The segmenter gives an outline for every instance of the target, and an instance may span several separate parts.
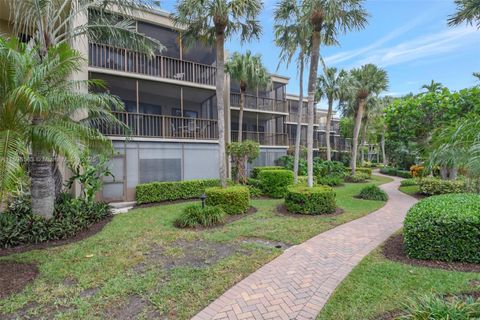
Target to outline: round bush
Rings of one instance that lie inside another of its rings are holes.
[[[199,226],[209,227],[225,223],[226,214],[221,207],[213,206],[205,206],[205,208],[198,204],[194,204],[186,207],[182,212],[180,216],[176,219],[174,223],[176,227],[183,228],[193,228]]]
[[[363,188],[362,188],[358,196],[359,198],[367,200],[387,201],[388,197],[387,193],[375,185],[369,185]]]
[[[324,186],[316,186],[311,188],[304,186],[289,186],[285,198],[285,205],[288,211],[295,213],[314,215],[323,214],[329,214],[335,212],[336,208],[335,193],[332,187]]]
[[[262,189],[264,193],[274,198],[283,198],[287,191],[288,186],[294,184],[294,179],[293,172],[289,170],[262,170],[259,175],[259,179],[261,182]]]
[[[369,178],[371,178],[372,174],[372,170],[371,168],[359,167],[357,169],[356,167],[356,172],[360,173],[364,173]]]
[[[429,196],[434,195],[446,194],[455,193],[460,193],[465,192],[466,188],[466,183],[462,180],[444,180],[436,178],[424,178],[419,181],[419,186],[422,193]]]
[[[321,185],[325,185],[330,186],[332,187],[341,185],[343,181],[343,176],[336,174],[330,174],[332,175],[321,176],[317,177],[317,184]]]
[[[206,202],[207,206],[217,206],[221,208],[228,214],[241,214],[247,212],[250,205],[250,195],[249,188],[245,186],[231,186],[226,188],[217,187],[207,188],[205,191],[206,197],[207,195]]]
[[[346,181],[344,182],[357,183],[363,183],[369,178],[367,174],[361,172],[357,172],[353,175],[349,174],[350,175],[345,176],[344,180]]]
[[[480,195],[468,194],[450,194],[430,197],[419,202],[410,209],[404,223],[404,242],[407,255],[412,258],[428,260],[456,261],[463,262],[480,263]]]

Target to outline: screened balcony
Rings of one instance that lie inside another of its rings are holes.
[[[288,146],[288,141],[286,132],[284,130],[284,116],[280,116],[272,114],[258,113],[244,113],[242,129],[242,140],[252,140],[257,142],[263,146]],[[239,113],[237,110],[232,110],[231,117],[231,141],[238,141],[239,125],[238,119]]]
[[[273,98],[255,96],[257,95],[245,94],[245,110],[249,109],[254,110],[275,112],[286,113],[287,111],[286,102],[282,100],[278,100]],[[233,107],[240,108],[240,93],[230,93],[230,105]]]

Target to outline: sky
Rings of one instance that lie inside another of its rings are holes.
[[[368,24],[364,29],[339,36],[339,46],[331,47],[321,47],[321,54],[327,65],[347,70],[368,63],[373,63],[385,69],[389,76],[389,89],[382,95],[400,96],[410,92],[417,93],[422,85],[434,80],[453,90],[457,90],[474,85],[476,81],[471,72],[480,71],[480,31],[470,26],[448,27],[447,22],[448,16],[456,11],[453,0],[366,0],[364,5],[369,15]],[[277,0],[265,0],[264,9],[259,19],[263,29],[261,39],[242,44],[236,37],[226,43],[226,50],[244,52],[248,50],[262,55],[264,63],[269,71],[290,77],[287,93],[299,94],[299,79],[296,64],[292,62],[291,66],[281,65],[277,70],[279,50],[274,44],[273,22],[273,13]],[[176,1],[163,0],[162,9],[172,12]],[[307,75],[305,75],[305,94]]]

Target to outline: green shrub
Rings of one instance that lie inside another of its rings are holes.
[[[367,175],[369,179],[371,178],[372,174],[372,169],[370,168],[358,167],[357,169],[356,167],[356,172],[363,173]]]
[[[287,190],[288,186],[294,184],[294,179],[293,172],[289,170],[262,170],[259,176],[259,179],[261,182],[263,192],[268,195],[275,198],[280,198],[284,197]]]
[[[359,198],[367,200],[387,201],[388,197],[387,193],[375,185],[369,185],[363,188],[362,188],[358,196]]]
[[[403,178],[408,179],[412,178],[412,175],[410,171],[404,170],[396,170],[396,176]]]
[[[450,194],[430,197],[420,201],[410,209],[404,223],[404,236],[405,250],[408,256],[412,258],[431,260],[454,261],[480,263],[480,195],[468,194]]]
[[[324,161],[318,158],[315,158],[313,167],[315,176],[320,176],[337,175],[343,177],[345,173],[345,167],[342,162],[336,161]]]
[[[223,209],[217,206],[205,206],[203,209],[202,206],[198,204],[193,204],[184,208],[180,216],[176,219],[174,223],[176,227],[183,228],[192,228],[200,226],[209,227],[225,223],[226,214]]]
[[[286,169],[282,166],[265,166],[261,167],[257,167],[253,168],[251,175],[252,178],[257,179],[259,178],[261,172],[265,170],[284,170]]]
[[[263,196],[262,195],[263,193],[261,188],[261,184],[260,180],[252,178],[248,178],[247,182],[247,186],[248,186],[250,193],[251,198]]]
[[[326,185],[332,187],[341,185],[343,182],[343,176],[339,175],[338,175],[333,174],[325,176],[317,177],[317,184],[320,185]]]
[[[136,185],[136,200],[138,204],[168,201],[191,199],[200,197],[204,192],[206,188],[211,187],[219,186],[219,179],[199,179],[197,180],[180,181],[170,182],[154,182]]]
[[[400,182],[401,184],[401,186],[413,186],[418,185],[418,183],[417,179],[413,178],[409,179],[405,179]]]
[[[311,188],[304,186],[289,186],[285,198],[285,206],[289,212],[314,215],[321,214],[329,214],[335,212],[336,208],[335,193],[332,187],[324,186],[316,186]]]
[[[249,188],[245,186],[232,186],[225,188],[217,187],[207,188],[205,191],[206,197],[207,195],[206,202],[207,206],[217,206],[223,209],[224,212],[228,214],[239,214],[246,213],[250,205],[250,195]]]
[[[461,299],[457,297],[446,297],[430,294],[425,296],[411,300],[404,308],[403,315],[397,318],[403,320],[423,320],[430,319],[434,320],[447,319],[463,320],[472,319],[480,319],[480,299],[475,301],[472,297],[468,297],[465,299]]]
[[[361,172],[357,172],[353,175],[349,174],[350,175],[345,176],[344,180],[346,181],[344,182],[355,183],[362,183],[366,182],[369,178],[367,174]]]
[[[298,183],[296,184],[301,185],[307,186],[308,184],[308,176],[298,176]]]
[[[460,193],[465,192],[466,188],[466,183],[462,180],[443,180],[438,178],[428,177],[420,180],[419,182],[419,186],[421,193],[429,196],[434,195],[446,194],[453,193]]]
[[[408,179],[412,178],[410,171],[404,170],[399,169],[390,167],[383,167],[381,168],[380,169],[380,173],[393,176],[396,176]]]
[[[278,159],[276,163],[281,166],[285,169],[293,171],[294,167],[294,156],[292,155],[286,155],[288,156],[283,156]],[[305,158],[300,157],[299,159],[298,174],[302,176],[307,175],[307,162]]]
[[[96,203],[90,202],[83,199],[75,199],[67,194],[60,194],[59,198],[55,205],[54,217],[48,220],[38,215],[32,213],[29,200],[23,199],[16,201],[4,212],[0,214],[0,247],[12,247],[24,244],[40,243],[44,241],[65,239],[73,236],[77,233],[89,227],[93,224],[111,215],[111,212],[108,204],[102,202]]]

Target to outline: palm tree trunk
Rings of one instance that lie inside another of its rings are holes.
[[[362,131],[362,135],[361,152],[361,165],[362,163],[362,166],[365,161],[365,153],[366,137],[368,121],[369,120],[365,119],[363,124]],[[368,151],[367,149],[367,153],[369,153]]]
[[[53,162],[42,153],[35,150],[35,146],[33,148],[29,171],[30,173],[31,186],[32,212],[48,219],[52,218],[53,216],[55,201],[55,181],[53,173]]]
[[[318,66],[320,47],[320,39],[321,23],[314,26],[314,30],[312,34],[312,40],[310,68],[309,74],[308,87],[308,118],[307,141],[307,160],[308,182],[308,187],[313,187],[313,133],[314,111],[314,100],[316,89],[316,80],[317,76]]]
[[[330,133],[330,129],[332,116],[333,108],[333,98],[329,96],[328,101],[328,108],[326,120],[326,126],[325,130],[326,140],[326,159],[327,161],[331,161],[331,152]]]
[[[299,55],[300,64],[299,77],[300,75],[299,84],[299,107],[297,124],[296,131],[295,149],[294,160],[294,183],[297,184],[298,182],[298,173],[299,165],[300,151],[301,131],[303,112],[303,84],[304,62],[304,54],[302,49]]]
[[[240,102],[239,121],[238,140],[238,142],[242,142],[243,124],[243,116],[245,100],[245,94],[244,90],[241,90],[240,97]]]
[[[382,157],[383,165],[386,166],[387,164],[386,154],[385,149],[385,130],[386,132],[385,126],[382,131],[381,139]]]
[[[354,128],[352,143],[351,167],[351,173],[355,175],[356,169],[357,160],[358,148],[358,139],[360,131],[362,120],[363,115],[366,102],[366,99],[359,99],[358,105],[358,109],[356,115],[355,121]]]
[[[220,183],[223,188],[227,187],[226,141],[225,132],[225,117],[224,94],[224,74],[225,76],[224,67],[224,32],[217,32],[216,37],[216,63],[217,67],[216,74],[216,92],[217,104],[218,122],[219,144],[219,173]]]

